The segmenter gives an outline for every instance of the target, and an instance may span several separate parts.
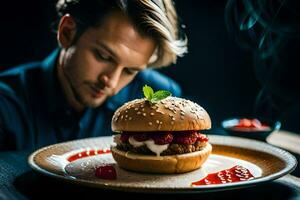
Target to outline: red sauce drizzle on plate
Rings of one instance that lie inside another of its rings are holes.
[[[101,150],[89,150],[81,152],[71,156],[67,159],[70,162],[72,162],[78,159],[84,158],[90,156],[98,155],[100,154],[104,154],[111,153],[111,151],[107,149],[105,150],[99,149]]]
[[[224,170],[214,173],[212,173],[208,175],[204,178],[198,181],[192,183],[192,185],[202,185],[221,184],[230,183],[244,181],[249,180],[254,178],[254,177],[248,169],[244,167],[237,165],[229,169]]]

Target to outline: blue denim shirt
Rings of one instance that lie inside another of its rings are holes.
[[[154,70],[150,69],[140,72],[132,82],[124,88],[116,95],[110,98],[102,105],[97,108],[86,108],[83,114],[79,115],[69,106],[64,96],[55,73],[56,60],[58,56],[59,50],[55,50],[52,54],[43,61],[28,64],[17,67],[0,74],[0,150],[17,150],[28,149],[33,150],[48,145],[60,142],[77,139],[90,137],[111,135],[111,119],[115,110],[124,103],[133,99],[142,97],[142,87],[146,84],[154,88],[154,90],[162,89],[171,91],[174,96],[180,96],[181,92],[180,87],[174,81]]]

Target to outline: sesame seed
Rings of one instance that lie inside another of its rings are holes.
[[[143,116],[146,116],[146,113],[143,113]]]
[[[159,120],[156,120],[156,123],[159,124],[160,123]]]
[[[139,109],[137,107],[133,110],[137,111]]]
[[[147,123],[151,126],[152,124],[152,122]]]
[[[153,116],[155,114],[152,112],[149,114]]]
[[[163,114],[165,114],[165,113],[159,110],[156,110],[156,112]]]
[[[137,115],[140,115],[142,113],[139,111],[138,110]]]
[[[129,120],[132,120],[132,117],[129,117]]]

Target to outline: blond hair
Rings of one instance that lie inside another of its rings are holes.
[[[142,34],[152,38],[157,42],[157,47],[149,62],[149,66],[154,67],[160,67],[169,65],[176,62],[178,56],[183,56],[187,51],[187,37],[180,30],[181,28],[178,19],[177,13],[172,0],[87,0],[59,0],[56,6],[59,17],[67,14],[67,13],[74,17],[78,24],[81,25],[81,31],[78,31],[78,37],[90,26],[96,26],[100,25],[105,16],[106,16],[113,11],[119,10],[125,13],[133,22],[138,31]]]
[[[156,31],[161,37],[157,37],[158,41],[158,46],[153,56],[150,61],[149,65],[157,67],[166,66],[170,65],[172,63],[176,63],[177,57],[182,56],[187,52],[187,38],[184,34],[184,38],[180,38],[179,34],[179,30],[178,17],[174,6],[172,0],[157,0],[157,1],[141,0],[140,2],[152,12],[153,16],[149,15],[145,15],[143,18],[146,24]],[[158,2],[160,3],[154,3]]]

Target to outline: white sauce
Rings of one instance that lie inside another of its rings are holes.
[[[142,142],[136,141],[132,136],[130,137],[129,138],[129,143],[135,147],[139,147],[144,145],[144,142]]]
[[[113,141],[117,144],[121,144],[122,143],[120,137],[121,139],[121,135],[119,134],[118,134],[113,137]]]
[[[129,136],[129,143],[135,147],[139,147],[143,145],[146,145],[148,148],[149,149],[158,156],[160,156],[161,153],[168,148],[169,144],[159,145],[158,145],[153,142],[155,141],[151,139],[144,141],[141,142],[137,141],[131,136],[130,138]]]
[[[149,139],[151,140],[144,141],[144,142],[148,148],[158,156],[160,156],[160,152],[161,153],[168,148],[169,144],[159,145],[155,144],[154,141],[155,140]]]

